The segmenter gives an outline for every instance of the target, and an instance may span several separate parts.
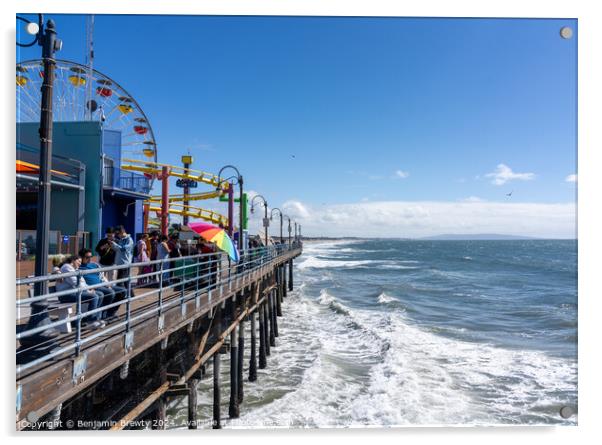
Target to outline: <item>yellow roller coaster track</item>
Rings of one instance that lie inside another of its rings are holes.
[[[224,190],[215,190],[215,191],[196,193],[186,195],[182,194],[173,195],[169,195],[169,203],[177,202],[181,202],[185,200],[192,201],[209,199],[218,198],[224,194]],[[162,199],[163,198],[159,195],[149,197],[149,202],[154,203],[161,203]]]
[[[228,224],[228,218],[216,212],[201,208],[190,206],[185,206],[181,204],[171,204],[167,213],[202,219],[219,225],[220,224],[225,228]],[[156,203],[149,203],[149,211],[161,212],[161,205],[157,206]]]
[[[122,159],[121,169],[132,171],[136,171],[153,175],[154,177],[161,175],[163,166],[169,168],[169,175],[174,177],[202,182],[224,190],[227,190],[230,185],[229,182],[222,180],[220,185],[219,177],[214,174],[192,169],[185,169],[182,167],[171,165],[132,159]]]

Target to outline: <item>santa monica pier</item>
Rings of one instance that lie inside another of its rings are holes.
[[[125,429],[149,427],[159,429],[168,427],[166,405],[179,399],[188,405],[188,428],[207,427],[221,428],[222,416],[239,417],[246,381],[257,386],[258,369],[269,368],[269,357],[277,351],[278,319],[285,309],[287,292],[293,291],[293,260],[302,253],[301,228],[278,208],[271,208],[263,195],[245,193],[244,172],[225,158],[222,169],[208,174],[184,148],[179,166],[161,163],[160,129],[154,128],[143,107],[112,74],[94,69],[93,16],[87,17],[86,64],[61,59],[60,23],[17,16],[17,27],[25,27],[31,40],[16,43],[21,47],[34,46],[40,48],[41,58],[16,62],[16,262],[16,429]],[[197,411],[199,381],[205,378],[213,378],[213,414],[208,424],[199,422]],[[228,410],[222,409],[222,363],[229,367]],[[249,212],[261,214],[264,227],[255,234],[249,232]]]

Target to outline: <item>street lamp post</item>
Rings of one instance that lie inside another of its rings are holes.
[[[288,246],[290,250],[291,244],[291,221],[290,217],[287,216],[288,222]]]
[[[184,183],[183,192],[184,197],[183,202],[183,206],[184,210],[188,210],[189,204],[190,184],[189,179],[185,179],[186,182]],[[181,156],[181,158],[183,165],[184,169],[183,171],[186,176],[189,172],[189,168],[193,161],[193,157],[189,154]],[[186,211],[183,216],[182,221],[183,225],[187,226],[189,222],[189,217]]]
[[[295,242],[297,242],[298,234],[297,228],[298,226],[296,222],[294,224],[294,236]]]
[[[282,246],[283,242],[283,216],[282,211],[278,208],[273,208],[270,213],[270,220],[273,220],[273,212],[277,210],[279,214],[280,218],[280,243]]]
[[[37,43],[42,47],[42,54],[44,74],[41,90],[42,96],[41,101],[39,134],[40,142],[40,151],[36,235],[35,276],[42,276],[48,273],[49,236],[50,224],[52,146],[53,116],[53,92],[55,61],[55,52],[60,51],[62,46],[62,41],[56,37],[55,22],[49,19],[44,27],[42,14],[38,14],[38,24],[34,23],[17,15],[17,19],[26,23],[28,34],[36,36],[32,42],[25,44],[17,42],[19,47],[30,47]],[[48,301],[39,301],[31,304],[31,314],[28,324],[28,329],[51,323],[47,311]],[[57,333],[54,329],[48,329],[28,338],[30,342],[43,342],[48,339],[56,337]],[[35,284],[35,295],[48,294],[48,281],[42,281]]]
[[[269,225],[268,210],[268,204],[264,197],[261,195],[255,195],[252,200],[251,203],[251,213],[254,213],[254,203],[255,199],[259,198],[263,201],[264,209],[264,214],[263,225],[265,229],[265,246],[267,249],[268,245],[268,229]]]
[[[243,207],[245,204],[243,198],[243,178],[239,171],[235,166],[231,165],[227,165],[222,167],[218,173],[218,186],[221,187],[222,182],[221,175],[224,170],[228,168],[235,170],[236,174],[237,182],[239,186],[239,229],[238,246],[239,252],[243,252],[243,236],[244,214]],[[232,183],[230,183],[229,188],[231,191],[232,187]],[[230,194],[229,197],[233,195]]]
[[[44,28],[43,16],[38,13],[38,24],[33,23],[21,17],[16,17],[27,24],[27,32],[35,36],[34,40],[28,44],[16,43],[21,47],[27,47],[32,46],[36,43],[42,47],[42,54],[44,74],[41,90],[41,102],[39,136],[40,144],[40,160],[38,192],[36,232],[35,276],[42,276],[48,274],[48,261],[49,247],[48,238],[50,227],[51,177],[52,151],[53,117],[53,88],[55,72],[55,52],[60,51],[63,42],[56,37],[56,28],[53,20],[48,20]],[[35,284],[35,294],[39,295],[47,293],[49,284],[45,281]]]

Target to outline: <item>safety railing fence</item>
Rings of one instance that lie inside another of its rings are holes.
[[[82,348],[102,336],[128,332],[133,325],[147,318],[159,316],[172,306],[184,304],[202,293],[208,293],[210,299],[213,291],[269,263],[279,256],[299,247],[301,243],[294,242],[250,249],[242,252],[237,263],[232,262],[224,252],[202,254],[117,266],[101,267],[93,269],[78,269],[72,272],[17,279],[17,328],[16,339],[19,344],[17,351],[17,374],[56,357],[68,354],[79,354]],[[102,277],[98,274],[118,276],[93,284],[88,284],[86,278],[92,277],[95,282]],[[49,291],[36,296],[34,288],[41,288],[40,283],[45,283]],[[143,302],[139,307],[135,307],[135,302]],[[57,346],[57,337],[62,339]]]

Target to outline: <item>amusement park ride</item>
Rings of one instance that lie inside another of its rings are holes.
[[[186,204],[184,202],[220,198],[231,195],[229,192],[232,184],[216,175],[201,171],[183,167],[133,159],[123,159],[121,167],[124,170],[142,172],[147,178],[161,180],[162,192],[160,196],[153,196],[145,203],[144,228],[147,232],[149,213],[155,211],[161,219],[161,232],[167,234],[167,219],[169,214],[176,214],[205,220],[229,229],[232,234],[233,215],[224,216],[214,211]],[[213,186],[216,190],[198,193],[169,195],[169,177],[174,177],[195,183],[201,182]]]
[[[229,229],[231,235],[233,231],[233,215],[224,216],[214,211],[190,205],[188,201],[197,201],[218,198],[221,202],[234,200],[231,183],[213,174],[187,168],[189,164],[184,167],[157,163],[158,152],[152,127],[138,102],[116,81],[92,68],[93,52],[91,49],[85,65],[63,60],[56,60],[55,67],[54,94],[54,121],[99,121],[105,129],[116,130],[121,133],[121,150],[120,169],[142,173],[151,183],[160,179],[162,186],[161,196],[153,196],[144,203],[144,232],[148,231],[149,213],[156,212],[159,218],[162,233],[167,234],[169,213],[191,218],[202,219]],[[18,63],[16,68],[17,102],[17,122],[40,122],[40,89],[44,76],[42,60],[30,60]],[[179,185],[183,184],[185,193],[199,182],[215,187],[214,191],[169,195],[169,177],[178,178]],[[236,202],[245,201],[246,196],[235,198]],[[247,219],[245,214],[241,221],[246,227]],[[91,37],[87,37],[91,48]],[[228,205],[230,214],[233,206]],[[246,204],[242,212],[246,214]]]

